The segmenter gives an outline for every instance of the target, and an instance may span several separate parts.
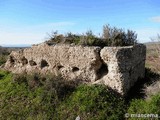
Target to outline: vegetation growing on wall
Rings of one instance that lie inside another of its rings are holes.
[[[57,31],[52,33],[50,36],[50,39],[47,41],[45,42],[51,45],[59,43],[64,43],[80,45],[91,46],[98,46],[102,47],[107,46],[126,46],[133,45],[137,43],[137,35],[134,31],[130,30],[127,30],[127,33],[125,30],[117,28],[118,27],[112,27],[109,25],[104,25],[103,27],[103,31],[102,36],[97,36],[90,30],[88,31],[84,34],[79,34],[67,33],[66,35],[60,34],[59,35]]]
[[[118,96],[113,92],[109,91],[109,90],[106,86],[98,85],[89,86],[87,85],[79,85],[71,81],[63,81],[60,76],[56,77],[52,75],[43,76],[35,73],[30,75],[23,74],[19,75],[14,75],[8,72],[4,71],[0,71],[0,119],[2,120],[11,119],[15,120],[20,119],[29,119],[40,120],[47,119],[45,120],[67,119],[76,119],[77,116],[84,120],[101,119],[111,119],[115,120],[120,119],[124,119],[133,120],[138,118],[125,118],[125,113],[134,114],[146,114],[150,113],[155,114],[160,114],[160,93],[159,91],[160,79],[158,62],[160,58],[153,54],[156,48],[148,45],[147,50],[147,62],[146,67],[152,68],[146,71],[146,77],[142,81],[143,85],[139,85],[139,90],[133,88],[133,92],[137,95],[137,91],[140,95],[140,91],[148,97],[145,99],[146,96],[135,96],[130,94],[128,95],[133,96],[125,103],[125,99]],[[145,85],[148,90],[149,87],[149,91],[145,90]],[[153,82],[153,86],[149,85]],[[139,119],[145,119],[144,117]]]
[[[79,85],[71,81],[64,81],[60,76],[56,77],[51,75],[44,76],[34,73],[30,75],[22,74],[18,75],[14,75],[8,72],[0,70],[0,119],[2,120],[11,119],[15,120],[20,119],[49,120],[68,119],[75,119],[78,115],[82,120],[103,119],[126,119],[130,120],[141,119],[153,119],[151,118],[125,118],[125,113],[134,114],[152,114],[156,117],[156,113],[160,115],[160,92],[159,88],[160,84],[160,66],[159,61],[160,59],[159,54],[154,54],[160,52],[160,43],[155,45],[147,45],[147,54],[146,67],[150,67],[149,71],[146,71],[146,77],[143,79],[143,83],[149,82],[148,83],[140,86],[139,88],[143,94],[148,95],[143,97],[139,96],[137,97],[133,96],[125,103],[125,99],[110,91],[106,86],[98,85],[89,86],[87,85]],[[117,35],[113,32],[118,28],[113,28],[113,30],[110,34],[106,29],[110,29],[104,26],[104,35],[100,38],[96,37],[90,30],[85,35],[87,36],[76,35],[69,33],[67,34],[71,37],[65,38],[62,34],[60,38],[58,33],[55,34],[55,38],[53,37],[50,44],[61,43],[61,38],[66,41],[64,43],[74,44],[91,45],[98,45],[103,46],[106,39],[106,45],[114,46],[120,43],[127,44],[135,44],[136,33],[132,32],[123,33],[124,31],[120,29],[118,30],[124,34],[118,35],[121,37],[130,33],[132,37],[128,35],[128,39],[119,40],[117,36],[116,39],[110,39]],[[0,47],[0,53],[2,56],[6,56],[10,53],[6,51],[4,52]],[[5,59],[0,58],[0,64],[4,63]],[[33,61],[29,61],[33,65],[37,64]],[[57,35],[59,41],[54,41]],[[130,38],[132,42],[128,42],[129,38]],[[149,85],[153,83],[153,87]],[[148,88],[150,90],[143,90]],[[138,89],[134,89],[134,94],[136,90]],[[158,120],[160,118],[153,118]],[[95,41],[101,41],[97,43]],[[158,40],[160,38],[158,35]],[[84,37],[86,39],[81,39]]]

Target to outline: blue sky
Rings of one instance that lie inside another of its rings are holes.
[[[124,28],[125,30],[130,29],[134,31],[138,34],[138,38],[139,42],[149,42],[151,37],[155,37],[160,31],[160,0],[96,0],[36,0],[0,0],[0,45],[6,46],[9,45],[34,44],[42,42],[48,38],[47,33],[51,33],[53,31],[57,30],[61,33],[73,32],[74,33],[83,33],[91,29],[95,34],[102,33],[103,25],[108,24],[121,28]]]

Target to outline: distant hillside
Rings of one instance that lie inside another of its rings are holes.
[[[13,51],[23,49],[28,47],[4,47],[0,46],[0,55],[6,55]]]
[[[20,50],[21,49],[25,49],[22,47],[4,47],[0,46],[0,66],[5,63],[9,54],[13,51]]]
[[[0,55],[4,54],[3,55],[10,53],[8,52],[10,51],[6,48],[4,48],[0,46]]]
[[[143,44],[148,45],[160,44],[160,42],[147,42]]]

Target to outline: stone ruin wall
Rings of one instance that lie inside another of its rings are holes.
[[[44,74],[49,72],[55,74],[55,75],[62,74],[62,76],[68,79],[73,79],[77,80],[80,79],[85,82],[92,83],[101,83],[107,85],[113,89],[117,91],[122,94],[126,94],[131,87],[139,78],[143,78],[145,74],[145,68],[146,48],[144,45],[140,44],[134,46],[118,47],[106,47],[102,48],[98,47],[93,47],[65,45],[66,44],[60,45],[49,46],[44,43],[43,44],[35,45],[30,48],[27,48],[23,50],[17,51],[13,51],[10,55],[6,63],[4,68],[15,73],[20,73],[24,72],[28,73],[33,72],[40,72]]]

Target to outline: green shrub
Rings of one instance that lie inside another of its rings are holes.
[[[70,81],[68,82],[64,82],[62,78],[58,76],[58,77],[51,75],[44,76],[37,73],[36,73],[29,75],[24,74],[17,75],[7,74],[3,72],[0,72],[1,79],[0,82],[0,118],[1,120],[10,119],[27,119],[44,120],[54,119],[55,109],[60,103],[69,93],[73,91],[76,85],[75,83]]]
[[[131,114],[160,114],[160,93],[158,94],[153,96],[149,99],[144,100],[142,99],[136,99],[132,100],[128,109],[128,113]],[[136,118],[129,118],[129,119],[133,120],[132,119],[134,120]],[[156,119],[158,120],[158,118],[153,118]],[[140,118],[143,119],[145,118]]]
[[[103,36],[99,37],[95,36],[91,30],[88,31],[84,34],[80,34],[78,35],[70,33],[72,32],[65,34],[67,35],[58,34],[58,32],[57,31],[52,33],[53,34],[48,36],[50,36],[50,39],[47,41],[45,42],[49,45],[51,45],[59,43],[63,43],[79,45],[92,46],[98,46],[102,47],[107,46],[126,46],[133,45],[137,43],[137,34],[134,32],[130,30],[129,29],[126,33],[123,29],[119,29],[115,27],[113,27],[113,28],[108,25],[105,25],[103,28]]]
[[[0,66],[6,62],[7,60],[7,55],[0,55]]]
[[[20,119],[48,120],[53,119],[53,120],[66,118],[71,119],[71,118],[75,119],[78,114],[83,120],[89,119],[119,119],[123,118],[125,107],[123,99],[112,92],[104,86],[99,85],[95,86],[80,85],[79,87],[76,87],[78,84],[72,81],[65,81],[59,76],[56,77],[50,74],[45,76],[40,74],[36,73],[29,75],[24,74],[20,75],[12,75],[11,73],[0,71],[0,77],[1,75],[0,84],[0,120],[11,119],[15,120]],[[28,82],[35,81],[38,83],[33,85]]]
[[[137,43],[137,34],[134,33],[136,32],[134,32],[130,30],[129,29],[126,33],[123,29],[121,29],[114,27],[113,28],[108,25],[104,25],[103,28],[103,36],[104,42],[106,46],[124,46],[133,45]]]
[[[74,34],[73,34],[70,32],[66,34],[68,35],[65,36],[65,40],[64,43],[69,43],[69,44],[73,43],[77,45],[78,45],[80,41],[80,37],[82,36]]]
[[[0,66],[6,62],[7,61],[7,57],[10,53],[10,51],[6,48],[4,48],[0,46]]]
[[[106,120],[104,119],[113,120],[122,119],[124,114],[125,108],[124,102],[122,98],[117,96],[112,92],[105,86],[101,85],[95,85],[89,86],[85,85],[81,85],[73,92],[71,96],[64,101],[60,105],[56,111],[58,120],[59,119],[70,119],[68,120],[74,119],[78,116],[84,120]]]
[[[20,119],[49,120],[51,119],[56,120],[67,119],[69,120],[74,119],[78,116],[84,120],[106,120],[104,119],[110,120],[125,119],[124,116],[125,113],[134,114],[160,114],[160,93],[149,98],[145,100],[141,99],[133,99],[129,103],[127,109],[126,104],[123,98],[115,92],[107,87],[103,85],[86,85],[84,84],[80,85],[72,81],[63,80],[61,76],[54,76],[50,74],[46,75],[42,75],[35,73],[28,75],[25,74],[15,75],[5,71],[0,71],[0,120],[11,119],[15,120]],[[127,118],[130,119],[136,119],[138,118]],[[140,119],[144,118],[139,118]]]

